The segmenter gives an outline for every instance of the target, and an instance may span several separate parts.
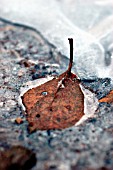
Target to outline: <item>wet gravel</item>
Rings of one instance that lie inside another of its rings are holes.
[[[13,26],[2,22],[0,22],[0,149],[1,151],[15,145],[21,145],[33,150],[36,154],[37,159],[37,163],[33,170],[98,170],[102,170],[104,169],[109,170],[113,170],[113,105],[108,104],[104,103],[99,104],[99,108],[96,112],[94,117],[87,120],[79,126],[75,127],[76,126],[62,130],[38,131],[31,134],[28,133],[27,128],[28,123],[25,118],[25,113],[21,107],[18,103],[18,99],[20,92],[20,88],[25,82],[49,75],[57,75],[64,71],[66,67],[68,61],[65,57],[58,53],[56,49],[51,45],[38,33],[34,31],[27,28]],[[103,79],[98,79],[98,78],[93,81],[87,80],[82,80],[83,84],[92,90],[96,93],[98,98],[105,96],[112,88],[111,82],[109,78]],[[23,124],[17,124],[14,120],[18,117],[23,118]]]

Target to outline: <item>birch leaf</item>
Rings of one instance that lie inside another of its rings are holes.
[[[73,39],[69,39],[70,45],[70,61],[69,66],[67,71],[55,78],[37,87],[33,88],[29,90],[22,96],[22,100],[27,112],[27,119],[29,123],[29,128],[30,132],[31,132],[38,129],[42,130],[57,129],[61,129],[69,127],[73,125],[80,120],[80,119],[84,114],[84,96],[80,87],[80,82],[75,74],[71,73],[71,71],[73,60]]]

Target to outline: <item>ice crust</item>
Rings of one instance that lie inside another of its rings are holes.
[[[46,1],[38,0],[0,0],[0,17],[10,21],[14,23],[18,23],[20,24],[27,25],[36,29],[52,44],[56,47],[56,49],[69,58],[69,45],[68,38],[73,38],[74,42],[74,59],[75,67],[73,71],[78,73],[78,76],[81,78],[108,77],[113,78],[112,68],[113,66],[113,60],[110,66],[106,66],[104,61],[105,59],[105,49],[101,41],[102,37],[105,42],[107,34],[113,35],[112,29],[113,27],[111,22],[113,13],[110,7],[113,5],[112,1],[108,1],[106,6],[103,5],[102,0],[96,0],[92,1],[86,0],[85,2],[82,0],[60,0],[62,1],[54,0],[44,0]],[[106,21],[109,16],[110,18],[107,23],[109,25],[109,29],[104,23],[102,26],[105,25],[105,29],[101,27],[101,19]],[[108,44],[111,43],[107,39]],[[99,31],[101,33],[98,35]],[[111,37],[110,40],[111,42]]]

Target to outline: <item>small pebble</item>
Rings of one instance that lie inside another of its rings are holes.
[[[40,74],[35,73],[32,77],[33,80],[38,79],[40,76]]]
[[[34,67],[36,70],[40,69],[40,67],[37,63]]]
[[[43,66],[42,69],[45,70],[47,69],[46,66]]]
[[[22,124],[23,123],[23,119],[21,117],[17,117],[15,121],[17,124]]]
[[[3,102],[0,102],[0,107],[3,107]]]
[[[18,76],[21,77],[24,75],[26,70],[24,69],[20,69],[18,72]]]

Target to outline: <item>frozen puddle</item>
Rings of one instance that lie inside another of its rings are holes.
[[[72,37],[74,41],[74,59],[76,71],[74,68],[73,72],[77,74],[80,78],[88,78],[100,77],[102,78],[109,77],[113,79],[112,68],[113,64],[110,64],[108,68],[105,64],[105,50],[112,41],[113,30],[113,26],[112,21],[113,15],[112,8],[113,2],[109,0],[109,2],[100,0],[96,0],[92,1],[88,0],[87,1],[79,0],[74,1],[68,0],[59,1],[57,0],[48,0],[44,1],[40,0],[10,0],[0,0],[0,17],[11,22],[32,27],[39,31],[44,37],[49,42],[54,45],[59,52],[65,56],[69,58],[69,49],[67,39],[70,37]],[[106,4],[104,7],[101,3]]]
[[[98,106],[99,103],[97,98],[95,94],[90,91],[82,86],[81,84],[80,87],[84,95],[84,116],[82,116],[82,118],[74,125],[77,126],[81,124],[89,118],[90,118],[95,116],[95,111],[97,110]],[[52,80],[55,77],[49,76],[45,78],[41,78],[33,81],[30,81],[24,84],[23,85],[20,90],[20,94],[19,99],[18,101],[20,105],[23,109],[25,111],[26,109],[22,102],[22,96],[29,90],[45,83],[48,81]]]

